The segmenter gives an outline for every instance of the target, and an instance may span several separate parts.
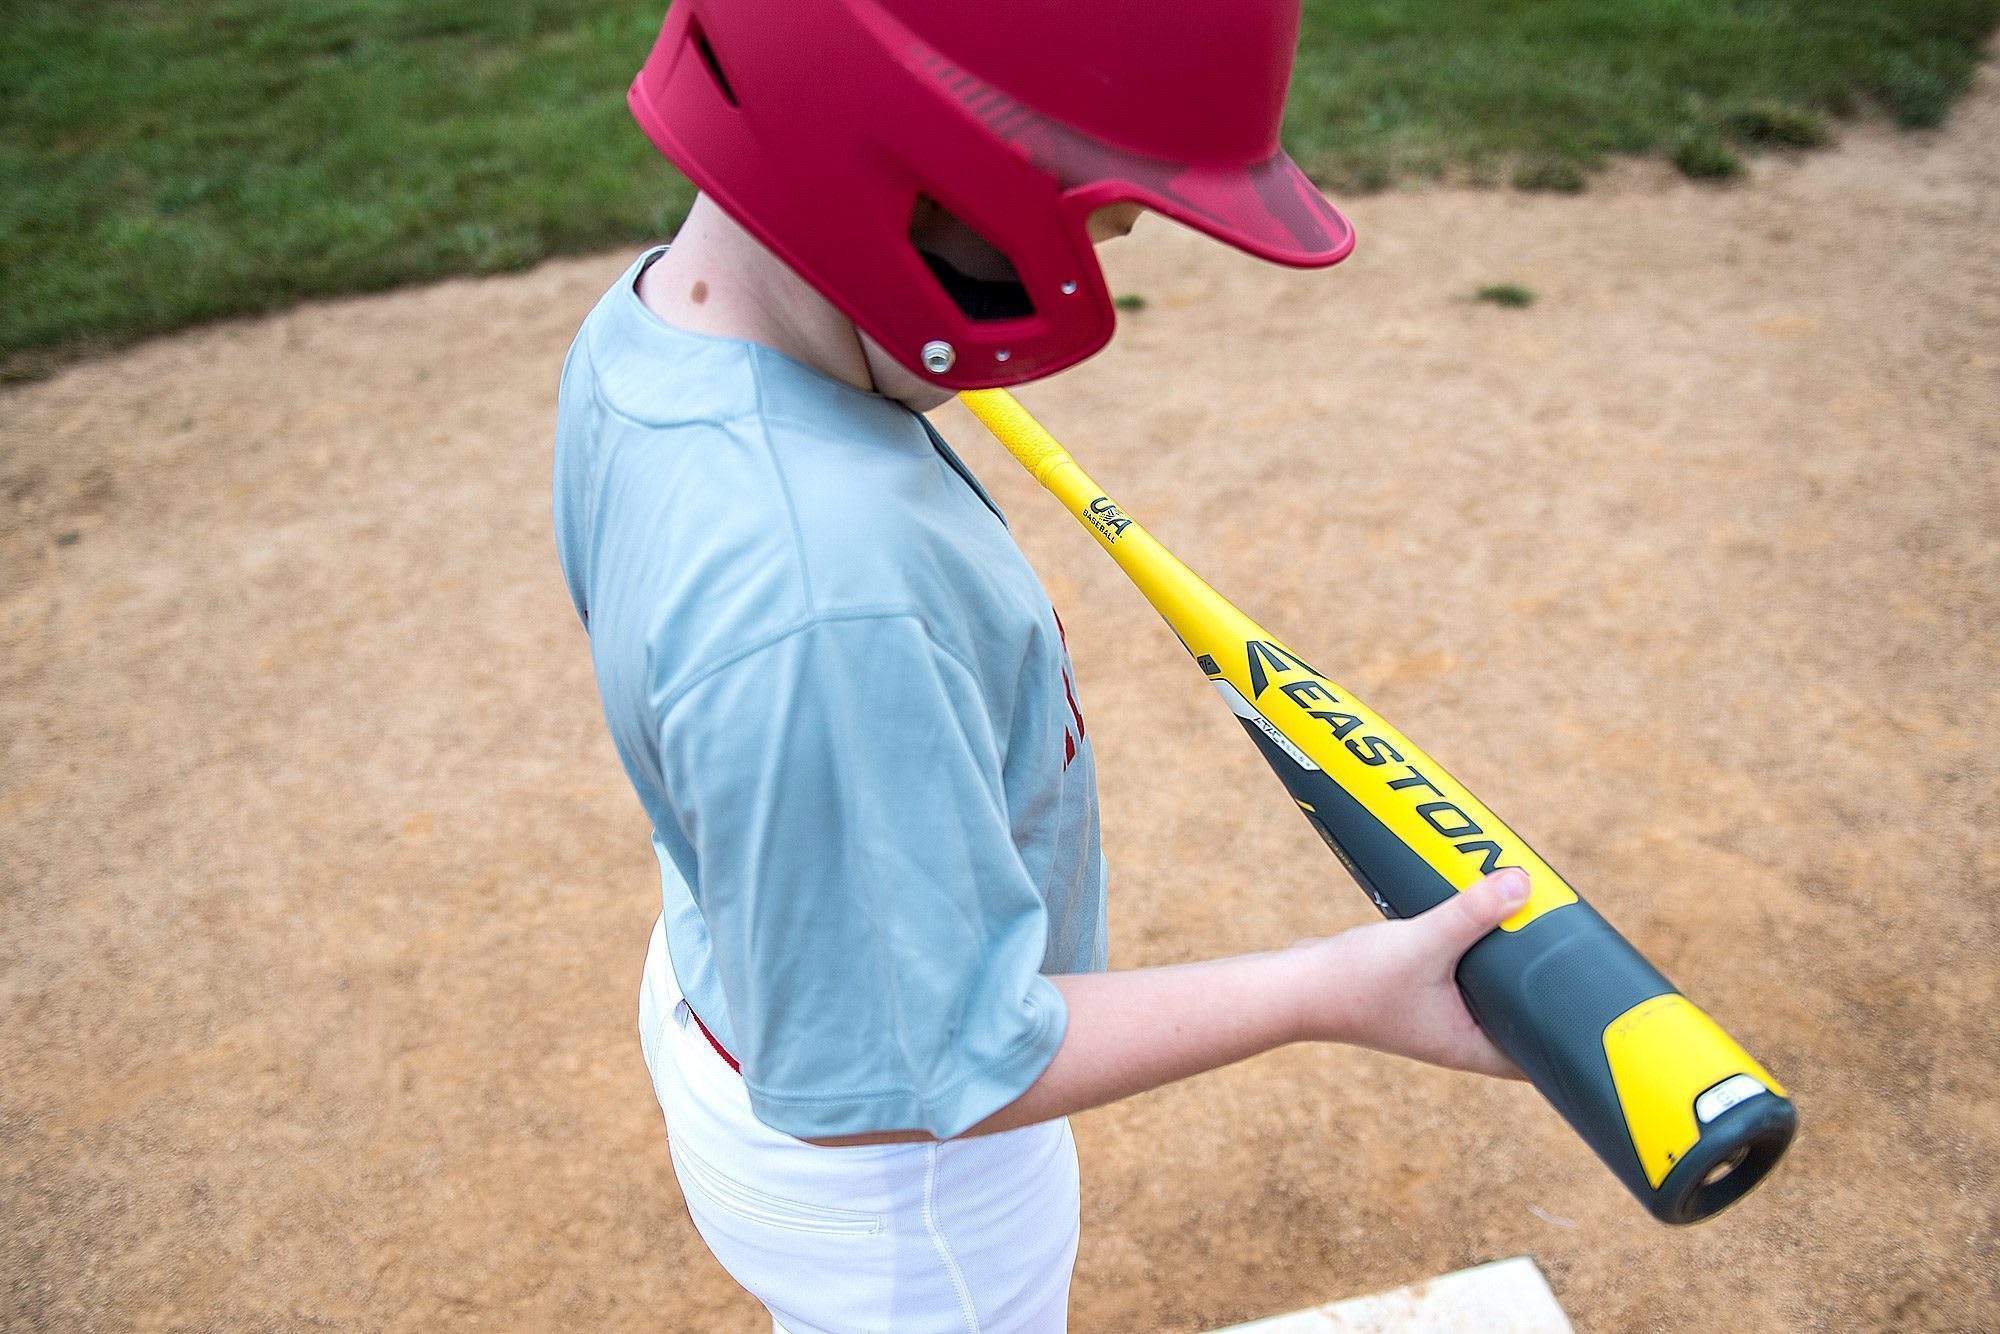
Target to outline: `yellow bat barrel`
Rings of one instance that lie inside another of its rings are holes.
[[[1776,1165],[1796,1130],[1796,1114],[1782,1087],[1715,1023],[1688,1001],[1527,844],[1419,747],[1221,597],[1130,518],[1005,390],[978,390],[959,396],[1021,463],[1084,524],[1173,629],[1273,768],[1308,821],[1386,916],[1405,917],[1426,911],[1503,865],[1527,869],[1533,887],[1524,908],[1464,955],[1456,975],[1476,1019],[1656,1218],[1672,1223],[1699,1222],[1741,1197]]]

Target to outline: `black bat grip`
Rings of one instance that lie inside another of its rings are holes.
[[[1606,1035],[1615,1023],[1655,997],[1679,996],[1669,981],[1588,904],[1580,901],[1548,911],[1515,932],[1493,930],[1464,955],[1455,974],[1468,1007],[1485,1032],[1516,1064],[1650,1212],[1664,1223],[1685,1224],[1705,1219],[1742,1197],[1776,1165],[1796,1131],[1796,1114],[1790,1101],[1767,1088],[1728,1106],[1697,1126],[1697,1137],[1656,1184],[1640,1159],[1630,1107],[1624,1106],[1607,1053]],[[1703,1089],[1690,1087],[1685,1094],[1699,1105]]]

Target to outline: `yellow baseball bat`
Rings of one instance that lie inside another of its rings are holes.
[[[1205,584],[1114,502],[1005,390],[972,390],[958,396],[1020,462],[1085,525],[1171,627],[1245,728],[1311,825],[1387,917],[1409,917],[1427,910],[1501,866],[1520,866],[1531,875],[1531,895],[1521,910],[1469,950],[1456,969],[1459,988],[1476,1020],[1654,1216],[1667,1223],[1700,1222],[1740,1198],[1774,1168],[1796,1132],[1796,1113],[1783,1088],[1710,1018],[1688,1001],[1527,844],[1419,747]]]

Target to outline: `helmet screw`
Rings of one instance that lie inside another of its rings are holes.
[[[1072,295],[1076,293],[1078,289],[1078,284],[1073,280],[1067,280],[1062,283],[1059,290],[1065,295]]]
[[[995,360],[998,362],[1007,362],[1011,357],[1011,350],[1002,349],[995,352]]]
[[[933,374],[942,374],[950,370],[956,361],[956,352],[951,344],[943,340],[933,340],[924,344],[920,355],[922,364],[926,370]]]

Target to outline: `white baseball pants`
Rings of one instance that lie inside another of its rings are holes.
[[[674,979],[661,927],[655,923],[640,995],[640,1041],[667,1124],[673,1166],[695,1228],[725,1269],[768,1308],[780,1334],[944,1334],[1044,1334],[1065,1329],[1068,1293],[1079,1233],[1079,1184],[1074,1142],[1066,1118],[989,1136],[941,1142],[829,1148],[811,1145],[765,1126],[753,1114],[740,1078],[701,1034]]]

